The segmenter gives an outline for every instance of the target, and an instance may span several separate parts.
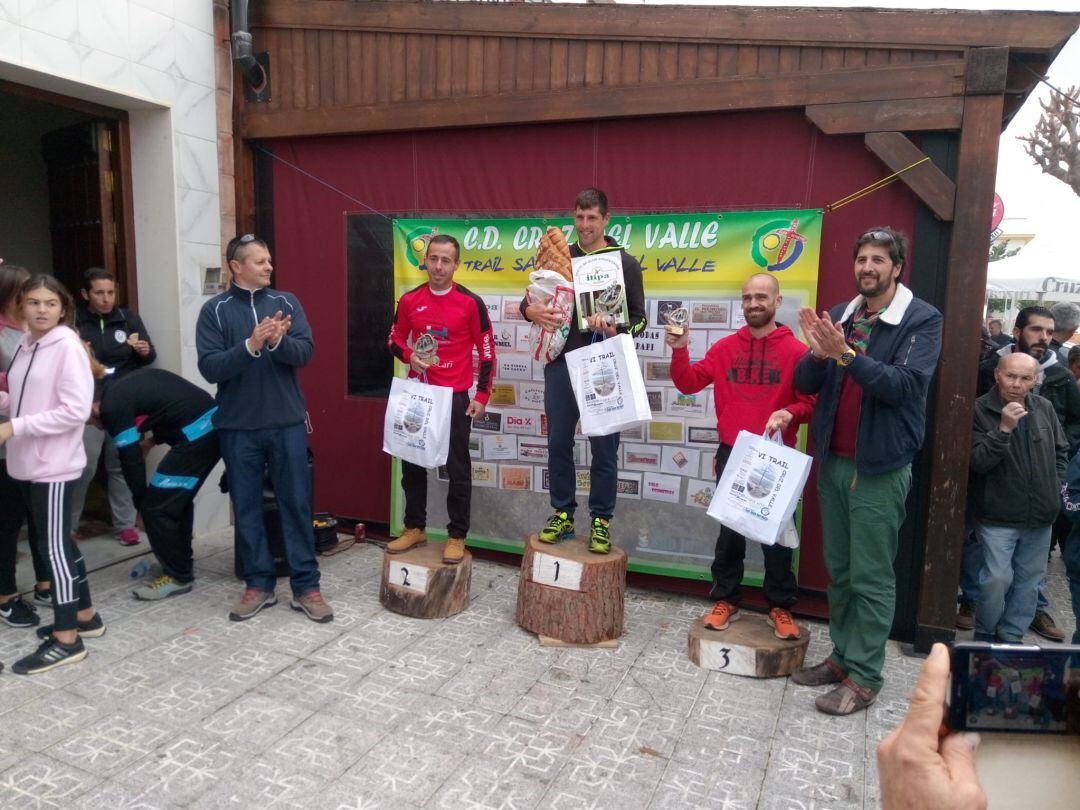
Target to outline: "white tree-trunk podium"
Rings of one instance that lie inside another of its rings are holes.
[[[789,675],[803,665],[810,635],[809,627],[800,624],[801,636],[796,640],[784,640],[777,638],[764,616],[742,610],[738,620],[730,623],[727,629],[718,632],[703,626],[700,618],[691,623],[688,635],[688,654],[691,661],[704,669],[720,671],[730,674],[760,678],[776,677]]]

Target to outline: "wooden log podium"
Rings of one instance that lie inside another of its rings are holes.
[[[379,598],[382,605],[392,612],[416,618],[443,618],[462,612],[468,604],[472,564],[472,555],[467,549],[461,562],[452,566],[442,562],[443,544],[429,542],[425,545],[399,554],[384,554]]]
[[[624,602],[627,557],[623,550],[613,545],[608,555],[588,552],[586,540],[579,538],[554,544],[541,543],[535,533],[526,540],[519,582],[516,621],[526,630],[570,644],[592,644],[617,639],[623,632]]]
[[[789,675],[803,665],[809,640],[810,629],[800,624],[801,637],[796,640],[783,640],[776,637],[765,616],[743,610],[736,621],[730,623],[727,629],[718,632],[703,626],[700,618],[691,623],[688,636],[688,654],[691,661],[702,668],[748,677],[767,678]]]

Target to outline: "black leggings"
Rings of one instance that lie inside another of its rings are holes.
[[[92,604],[83,556],[70,538],[72,491],[75,481],[61,482],[39,482],[17,481],[18,488],[31,515],[30,528],[30,543],[42,554],[47,555],[51,565],[53,588],[54,628],[58,631],[77,629],[77,612],[90,608]]]
[[[8,475],[5,458],[0,458],[0,595],[10,595],[18,592],[16,572],[18,537],[24,522],[28,522],[33,533],[33,518],[29,513],[19,489],[19,483]],[[43,582],[51,580],[51,569],[47,555],[32,542],[29,543],[36,581]]]

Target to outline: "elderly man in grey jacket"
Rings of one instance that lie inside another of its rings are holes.
[[[976,611],[975,640],[1020,642],[1035,613],[1038,583],[1045,573],[1051,529],[1060,507],[1059,499],[1068,460],[1068,444],[1050,401],[1031,393],[1038,375],[1038,362],[1028,354],[1014,353],[1003,357],[995,370],[995,387],[976,401],[971,458],[972,478],[969,501],[976,534],[984,556],[979,576],[980,596]]]

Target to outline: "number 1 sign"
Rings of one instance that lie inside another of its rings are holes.
[[[538,552],[533,559],[532,580],[538,583],[575,591],[581,591],[581,580],[584,567],[582,563],[572,560]]]

